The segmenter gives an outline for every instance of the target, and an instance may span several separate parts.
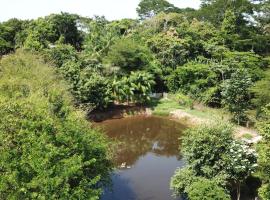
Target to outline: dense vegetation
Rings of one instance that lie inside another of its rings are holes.
[[[111,166],[109,156],[107,153],[107,143],[105,139],[102,135],[89,126],[88,122],[84,120],[82,113],[78,112],[73,108],[71,98],[67,91],[66,83],[58,76],[54,70],[42,62],[40,58],[31,54],[24,52],[18,52],[1,60],[0,67],[0,112],[1,116],[0,123],[0,172],[1,176],[0,183],[0,199],[98,199],[102,191],[101,188],[108,183]]]
[[[228,191],[232,182],[239,188],[239,184],[255,169],[263,184],[259,191],[260,197],[264,200],[270,199],[269,150],[269,119],[270,87],[269,58],[270,40],[270,0],[202,0],[200,9],[180,9],[165,0],[141,0],[137,10],[140,20],[127,19],[109,21],[102,17],[87,18],[68,13],[54,14],[34,20],[11,19],[0,24],[0,56],[4,56],[21,48],[26,55],[16,54],[3,59],[1,63],[1,108],[1,164],[0,171],[2,178],[0,184],[0,194],[2,198],[31,198],[46,199],[47,195],[54,194],[53,199],[66,198],[68,194],[75,199],[79,196],[85,199],[98,197],[100,193],[99,187],[105,183],[110,167],[107,163],[106,146],[103,138],[92,129],[87,128],[86,122],[76,115],[72,105],[85,108],[89,111],[96,110],[103,110],[115,104],[147,104],[150,100],[150,94],[154,92],[165,92],[178,93],[181,100],[187,96],[208,106],[227,109],[232,115],[232,121],[239,124],[254,123],[264,138],[258,146],[258,168],[252,169],[254,158],[250,159],[244,150],[240,156],[247,158],[248,162],[244,163],[247,171],[238,170],[238,163],[230,167],[232,155],[230,149],[244,149],[245,147],[232,139],[232,130],[227,127],[209,127],[192,130],[186,140],[194,144],[194,150],[188,144],[184,153],[188,160],[188,167],[176,172],[172,186],[177,194],[184,193],[191,199],[196,199],[198,192],[209,199],[215,199],[215,194],[220,194],[220,199],[228,199]],[[38,55],[55,67],[55,72],[30,55],[30,52]],[[63,88],[55,74],[64,78],[69,86]],[[202,147],[209,151],[198,155],[196,149]],[[74,102],[71,103],[65,91],[70,90]],[[204,195],[207,190],[212,190],[214,194]],[[181,181],[181,177],[187,178],[185,185]],[[217,153],[219,148],[225,155]],[[209,136],[209,143],[203,143]],[[205,156],[204,161],[198,160]],[[216,175],[219,179],[213,179]]]
[[[240,200],[240,193],[241,183],[254,172],[257,166],[256,162],[257,160],[257,155],[254,149],[252,149],[245,144],[233,138],[233,128],[229,125],[216,125],[208,127],[201,127],[188,130],[185,137],[183,139],[183,153],[187,161],[188,165],[184,168],[177,170],[173,178],[172,179],[171,186],[177,195],[187,195],[191,200],[196,199],[228,199],[229,193],[235,186],[237,194],[237,199]],[[207,195],[205,194],[204,187],[208,187],[205,190],[210,190],[213,192]],[[193,194],[196,190],[200,190],[195,195]]]

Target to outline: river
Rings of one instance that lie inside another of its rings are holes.
[[[162,117],[151,116],[151,117],[140,116],[126,118],[109,120],[99,123],[109,138],[118,142],[118,146],[116,156],[114,160],[117,169],[112,176],[112,187],[105,190],[102,200],[167,200],[174,199],[170,190],[170,179],[176,169],[176,168],[184,166],[184,162],[179,154],[181,141],[179,139],[186,127],[185,125],[170,119]]]

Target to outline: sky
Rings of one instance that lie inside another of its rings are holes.
[[[136,8],[140,1],[141,0],[0,0],[0,22],[5,21],[11,18],[28,19],[35,19],[39,17],[43,17],[50,14],[54,13],[67,12],[71,13],[78,14],[85,17],[92,17],[95,15],[104,15],[107,19],[112,20],[126,18],[137,18]],[[168,0],[176,6],[182,8],[188,7],[195,8],[199,8],[200,0]]]

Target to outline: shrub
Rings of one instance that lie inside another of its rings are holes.
[[[207,179],[202,178],[197,181],[193,182],[189,187],[188,192],[188,199],[191,200],[229,200],[231,199],[230,196],[224,188],[220,187],[216,182],[208,179]]]
[[[101,194],[103,188],[108,182],[111,169],[111,164],[107,152],[107,143],[104,137],[90,126],[88,122],[84,120],[83,115],[72,107],[70,97],[66,90],[66,84],[56,75],[54,70],[40,61],[42,59],[25,52],[18,52],[1,60],[0,67],[1,71],[0,88],[0,148],[0,199],[98,199]],[[7,85],[9,86],[8,92],[3,92]]]

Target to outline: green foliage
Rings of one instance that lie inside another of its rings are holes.
[[[229,200],[231,199],[229,194],[222,187],[218,186],[218,185],[215,181],[207,179],[202,178],[197,181],[193,182],[189,187],[188,192],[188,199],[191,200]]]
[[[0,55],[3,55],[9,53],[12,49],[12,45],[9,43],[11,42],[9,42],[4,39],[0,37]]]
[[[253,98],[253,102],[255,105],[257,109],[257,113],[259,116],[262,112],[262,108],[266,106],[270,101],[270,70],[269,70],[267,71],[266,71],[263,79],[255,83],[255,84],[251,89],[255,96],[255,98]]]
[[[226,10],[225,14],[221,27],[221,36],[223,37],[224,43],[225,44],[226,44],[230,47],[234,48],[235,49],[233,45],[235,45],[234,44],[238,38],[238,35],[236,33],[237,29],[236,28],[236,17],[233,11],[228,9],[229,10]]]
[[[234,114],[234,120],[239,124],[246,121],[246,112],[250,105],[250,94],[249,89],[252,85],[252,81],[249,75],[246,70],[237,70],[236,72],[232,74],[231,78],[224,82],[222,92],[223,99],[223,103],[227,106],[229,111]]]
[[[81,44],[83,39],[81,34],[77,27],[77,21],[79,17],[76,15],[71,14],[62,12],[61,14],[53,14],[47,17],[48,21],[48,23],[51,23],[55,32],[55,38],[57,38],[57,41],[61,36],[63,39],[63,43],[72,45],[74,48],[79,49],[81,48]]]
[[[58,67],[60,67],[65,63],[69,61],[70,63],[71,61],[75,62],[78,60],[78,56],[76,51],[74,47],[70,45],[64,44],[58,44],[45,51],[45,55],[47,56],[49,60],[52,60],[54,64]]]
[[[114,80],[113,85],[113,92],[117,101],[122,102],[126,102],[145,103],[150,100],[150,94],[152,90],[152,88],[155,83],[152,75],[146,72],[140,71],[136,71],[138,72],[133,72],[128,76],[123,77],[119,80]]]
[[[40,58],[32,55],[26,52],[19,52],[1,60],[0,99],[0,112],[1,116],[0,123],[0,163],[1,173],[0,188],[0,199],[98,199],[101,194],[103,186],[107,183],[111,169],[111,166],[107,152],[107,145],[105,140],[101,134],[89,126],[89,123],[84,120],[82,115],[72,107],[71,100],[66,90],[65,84],[52,68],[43,63]]]
[[[86,31],[87,29],[86,35],[84,41],[84,50],[85,54],[94,58],[101,59],[103,55],[107,53],[110,47],[118,37],[118,33],[116,28],[110,25],[108,21],[103,17],[94,17],[96,18],[90,21],[90,22],[86,24]]]
[[[171,179],[170,187],[173,191],[175,196],[182,196],[188,192],[188,188],[191,184],[199,179],[198,177],[194,176],[194,171],[191,169],[187,167],[183,167],[185,168],[178,168],[175,172],[174,176]]]
[[[180,106],[189,107],[190,109],[194,109],[193,108],[194,101],[189,97],[181,93],[177,93],[176,96],[177,101],[179,102]]]
[[[68,81],[71,86],[71,91],[75,98],[77,103],[86,106],[90,111],[96,109],[96,110],[103,109],[109,106],[112,102],[112,89],[111,84],[109,79],[105,77],[97,71],[88,67],[83,68],[80,63],[71,61],[69,61],[63,65],[60,69],[60,71]]]
[[[270,48],[269,25],[269,1],[229,0],[203,0],[199,10],[177,8],[166,0],[141,0],[137,9],[140,20],[125,19],[111,22],[102,17],[88,18],[66,13],[54,14],[34,20],[25,21],[13,19],[0,23],[0,57],[21,47],[44,55],[47,61],[52,61],[61,75],[65,77],[69,85],[60,87],[61,78],[55,76],[53,69],[48,68],[28,54],[24,52],[3,60],[8,67],[1,67],[0,92],[0,113],[2,117],[0,126],[1,142],[1,163],[8,171],[2,180],[14,182],[0,182],[1,199],[59,199],[98,198],[103,181],[109,166],[103,166],[101,157],[105,159],[105,144],[102,137],[90,128],[86,127],[84,120],[77,118],[65,90],[70,90],[77,105],[85,105],[92,109],[105,109],[115,101],[119,103],[147,103],[151,92],[181,92],[173,99],[162,99],[154,112],[168,115],[170,111],[185,107],[193,107],[193,99],[211,106],[228,108],[238,123],[246,122],[248,109],[257,109],[261,122],[258,126],[264,138],[259,145],[259,171],[263,184],[259,192],[262,199],[269,199],[269,147],[268,105],[270,100],[269,75],[267,68],[269,64],[267,57]],[[255,157],[244,150],[246,146],[233,140],[229,127],[224,126],[190,131],[192,136],[184,153],[187,158],[189,167],[180,171],[174,180],[173,188],[178,194],[186,193],[190,199],[202,198],[215,198],[215,192],[221,192],[223,200],[227,198],[222,188],[229,179],[235,183],[240,194],[239,184],[254,170]],[[43,159],[50,163],[56,163],[59,169],[46,164],[38,159]],[[13,156],[16,161],[8,162]],[[187,112],[197,112],[188,108]],[[59,173],[59,177],[52,176]],[[96,170],[89,172],[90,168]],[[60,160],[55,159],[55,154]],[[212,191],[203,195],[208,190]],[[29,141],[33,141],[32,147]]]
[[[172,4],[165,0],[141,0],[138,6],[137,11],[138,14],[141,19],[146,19],[152,17],[157,14],[161,12],[172,12],[177,11],[177,8]]]
[[[186,94],[191,92],[192,96],[198,97],[199,94],[204,91],[209,87],[213,86],[214,85],[216,76],[208,65],[194,62],[190,62],[185,65],[181,67],[179,67],[169,76],[167,81],[167,85],[170,91],[177,92],[175,91],[180,91]]]
[[[123,39],[116,41],[116,43],[110,47],[110,49],[106,58],[106,62],[110,64],[113,67],[120,68],[121,71],[125,73],[129,73],[132,71],[145,69],[149,67],[151,59],[152,59],[151,56],[150,52],[147,47],[144,46],[137,41],[131,38],[123,38]]]
[[[252,5],[252,1],[244,0],[238,0],[234,1],[228,0],[203,0],[202,3],[201,9],[198,11],[197,15],[200,19],[204,17],[205,20],[209,21],[214,24],[214,25],[219,26],[221,25],[225,16],[227,9],[229,9],[234,12],[235,12],[236,18],[237,23],[238,21],[238,26],[239,26],[244,24],[248,22],[244,19],[243,13],[250,14],[252,14],[255,7]]]
[[[214,86],[209,88],[204,92],[199,96],[201,96],[200,99],[204,104],[212,107],[220,107],[221,105],[221,98],[222,100],[221,93],[221,88],[218,86]]]
[[[183,147],[182,147],[184,156],[187,160],[188,164],[194,169],[196,175],[203,176],[207,178],[211,178],[220,174],[224,168],[225,164],[222,160],[222,156],[228,152],[230,148],[231,144],[233,140],[233,128],[229,125],[216,125],[212,127],[208,126],[191,129],[187,131],[182,143]]]
[[[229,125],[216,125],[210,126],[205,126],[194,128],[187,130],[182,142],[182,152],[184,155],[187,162],[187,168],[177,170],[172,179],[171,186],[175,193],[179,196],[179,194],[185,194],[190,195],[192,184],[203,178],[208,182],[215,181],[217,186],[224,187],[230,183],[230,181],[235,181],[238,198],[240,198],[240,189],[241,183],[257,168],[256,162],[257,160],[255,151],[243,143],[236,141],[233,137],[233,128]],[[196,183],[193,192],[204,192],[204,188],[198,189],[203,186],[199,183]],[[214,189],[216,190],[222,189],[218,187]],[[210,183],[209,185],[206,187],[210,187]]]
[[[6,22],[0,23],[0,55],[2,55],[6,54],[15,49],[16,39],[17,34],[18,34],[22,31],[23,25],[24,22],[15,18],[14,18],[7,21]]]
[[[176,36],[175,36],[173,32],[172,33],[168,32],[169,33],[161,33],[151,37],[147,42],[148,45],[152,52],[154,53],[156,57],[164,67],[168,67],[175,70],[176,66],[186,63],[187,57],[189,53],[189,45],[185,39],[181,39]]]
[[[90,71],[89,73],[87,69],[83,70],[80,75],[80,80],[77,87],[78,87],[76,91],[74,91],[75,95],[80,103],[85,104],[90,104],[90,106],[94,109],[101,109],[105,108],[110,104],[112,103],[112,90],[110,81],[105,77],[104,77],[98,73]]]
[[[258,154],[259,154],[258,158],[258,162],[259,168],[258,173],[263,183],[260,189],[259,190],[259,194],[262,199],[263,200],[269,200],[270,198],[270,170],[269,172],[270,166],[270,106],[268,103],[263,110],[263,115],[264,117],[258,125],[258,130],[259,128],[260,133],[263,137],[258,146]]]

